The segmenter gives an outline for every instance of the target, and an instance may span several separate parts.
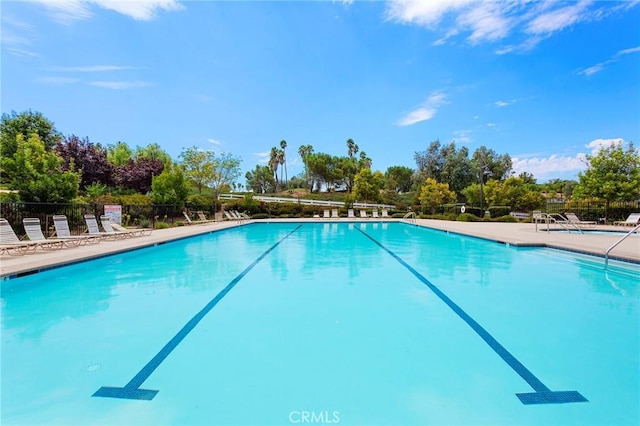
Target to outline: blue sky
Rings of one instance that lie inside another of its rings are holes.
[[[232,2],[159,0],[134,1],[102,0],[2,1],[1,112],[41,111],[65,135],[87,136],[93,143],[112,144],[122,140],[132,146],[157,143],[176,159],[183,147],[194,146],[241,156],[244,172],[266,161],[270,149],[284,139],[288,142],[288,176],[303,171],[297,147],[310,143],[316,151],[346,156],[346,140],[352,138],[373,160],[373,169],[384,171],[391,165],[415,167],[414,152],[424,150],[433,139],[468,147],[471,153],[481,145],[512,156],[516,173],[528,171],[542,183],[552,178],[574,179],[585,167],[582,157],[613,141],[640,141],[640,1],[480,1],[466,0],[400,1]]]

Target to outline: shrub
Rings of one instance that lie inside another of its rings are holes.
[[[403,218],[406,213],[398,212],[399,213],[395,213],[391,214],[391,217],[394,218]]]
[[[265,213],[258,213],[251,216],[252,219],[265,219],[269,218],[269,215]]]
[[[149,219],[142,219],[139,221],[139,225],[143,228],[149,228],[151,227],[151,223]]]
[[[505,222],[514,223],[518,222],[518,219],[512,216],[507,214],[499,217],[493,218],[490,220],[493,222]]]
[[[511,210],[511,206],[492,206],[487,209],[489,211],[491,219],[492,218],[496,218],[505,216],[509,214]]]
[[[201,195],[196,194],[194,195],[190,195],[187,199],[187,206],[192,210],[203,210],[208,208],[213,205],[213,201],[210,197],[206,197]]]
[[[457,216],[457,221],[468,222],[477,222],[482,221],[479,217],[474,214],[464,212]],[[480,209],[476,209],[474,210],[478,210]]]
[[[155,227],[157,229],[165,229],[169,228],[169,224],[165,222],[161,221],[157,221],[159,222],[156,222]]]
[[[481,209],[476,207],[466,207],[465,209],[465,213],[461,213],[464,214],[470,214],[474,215],[478,218],[482,218],[483,217],[483,213]]]
[[[174,221],[174,226],[180,227],[178,226],[183,226],[185,225],[183,221],[176,221],[175,223]]]

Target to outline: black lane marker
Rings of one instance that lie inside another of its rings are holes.
[[[389,254],[408,270],[425,285],[449,307],[477,333],[507,364],[531,386],[535,392],[523,393],[517,393],[516,395],[523,404],[552,404],[576,402],[588,402],[588,400],[577,391],[552,391],[545,385],[529,370],[518,360],[486,330],[460,307],[447,296],[442,291],[396,254],[368,234],[360,228],[355,228],[359,231]]]
[[[195,315],[185,325],[131,380],[123,387],[112,387],[104,386],[97,390],[92,396],[95,397],[104,397],[125,399],[148,400],[152,400],[159,390],[140,389],[140,387],[164,360],[193,329],[239,281],[241,281],[249,271],[253,268],[282,242],[301,228],[301,224],[293,230],[277,242],[262,254],[252,263],[236,277]]]

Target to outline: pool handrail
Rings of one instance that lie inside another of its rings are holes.
[[[623,236],[621,238],[608,248],[606,249],[605,254],[605,264],[604,266],[606,270],[608,266],[609,255],[609,252],[612,250],[629,236],[639,229],[640,229],[640,224],[637,224],[634,228]]]

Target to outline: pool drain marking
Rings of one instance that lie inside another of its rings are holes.
[[[577,402],[588,402],[588,400],[577,391],[552,391],[545,385],[529,370],[519,361],[486,330],[459,306],[437,287],[410,265],[388,248],[361,229],[355,228],[389,254],[424,284],[478,334],[507,364],[531,386],[535,392],[523,393],[515,393],[521,402],[526,405],[533,404],[553,404]]]
[[[183,327],[133,378],[123,387],[114,387],[104,386],[97,390],[92,396],[124,399],[147,400],[152,400],[159,391],[158,390],[140,389],[140,387],[164,360],[193,329],[216,305],[238,282],[242,280],[249,271],[253,268],[282,242],[301,228],[303,225],[299,225],[263,253],[237,276],[195,315]]]

